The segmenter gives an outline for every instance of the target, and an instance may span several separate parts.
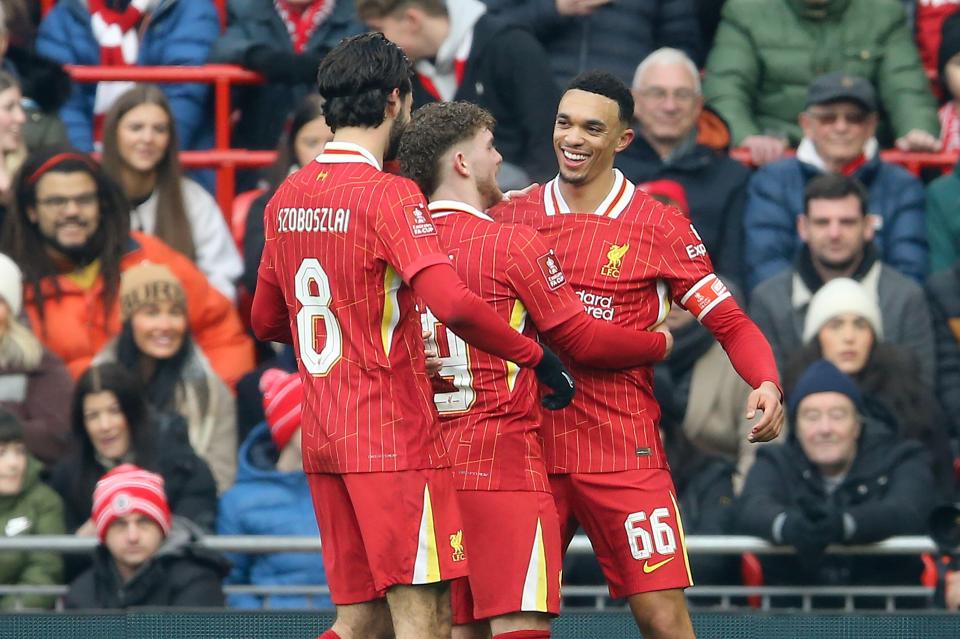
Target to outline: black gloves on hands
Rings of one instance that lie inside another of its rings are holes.
[[[543,356],[541,360],[534,368],[538,380],[554,392],[543,396],[541,402],[543,406],[549,410],[559,410],[569,405],[575,395],[575,383],[569,372],[555,354],[547,346],[542,346]]]
[[[834,543],[841,543],[844,539],[844,530],[843,513],[824,499],[820,500],[800,498],[796,508],[788,510],[781,531],[781,537],[784,543],[796,547],[799,562],[808,569],[815,567],[820,561],[827,546]]]
[[[261,73],[271,82],[286,84],[310,84],[316,81],[316,74],[322,57],[318,52],[306,51],[301,54],[275,49],[265,45],[255,45],[244,54],[243,65],[251,70]]]

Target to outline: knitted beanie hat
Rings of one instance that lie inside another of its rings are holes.
[[[12,259],[4,254],[0,253],[0,299],[6,302],[10,308],[12,317],[18,317],[22,309],[22,274],[20,269]]]
[[[829,361],[822,359],[814,362],[805,370],[796,384],[788,399],[788,407],[790,415],[795,415],[798,407],[802,400],[812,394],[828,392],[836,392],[848,396],[858,410],[862,408],[862,394],[854,381]]]
[[[98,537],[102,542],[110,525],[118,518],[133,513],[143,514],[158,524],[165,534],[169,534],[172,523],[172,516],[164,490],[164,480],[160,475],[145,470],[132,464],[121,464],[105,474],[98,482],[94,491],[92,517],[96,527]]]
[[[883,326],[881,312],[876,298],[858,281],[848,278],[836,278],[823,285],[813,296],[808,306],[803,329],[803,343],[808,344],[816,337],[822,327],[833,318],[846,313],[856,314],[866,319],[873,329],[877,341],[883,341]]]
[[[181,283],[167,266],[147,262],[143,262],[124,271],[121,276],[120,298],[121,306],[121,316],[124,322],[137,310],[144,305],[156,303],[160,301],[169,301],[186,306],[186,295]]]
[[[260,388],[263,393],[263,403],[266,420],[272,437],[278,449],[283,450],[301,424],[301,408],[303,401],[303,389],[301,380],[298,372],[288,373],[279,369],[273,368],[265,371],[261,377]]]

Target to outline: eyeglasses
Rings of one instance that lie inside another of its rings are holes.
[[[98,200],[98,196],[96,192],[88,192],[79,194],[71,197],[67,196],[51,196],[37,201],[38,205],[49,210],[56,211],[60,211],[65,210],[70,202],[75,203],[78,208],[89,208],[95,205]]]
[[[677,103],[687,104],[692,103],[698,94],[693,89],[678,89],[672,92],[659,87],[651,87],[639,91],[638,94],[647,99],[656,102],[664,102],[670,95]]]
[[[834,111],[808,111],[807,114],[819,123],[827,126],[835,124],[842,117],[847,124],[854,125],[861,125],[865,123],[870,115],[868,112],[860,111],[838,112]]]

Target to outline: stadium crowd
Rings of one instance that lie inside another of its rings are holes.
[[[606,69],[632,89],[634,139],[614,160],[622,177],[690,218],[718,273],[770,342],[780,373],[789,423],[778,441],[754,444],[743,408],[751,391],[714,335],[678,304],[665,317],[673,351],[653,368],[662,433],[687,535],[748,534],[797,548],[797,555],[764,557],[761,580],[768,585],[931,585],[932,561],[918,556],[883,562],[824,553],[825,547],[925,534],[931,509],[956,499],[960,469],[960,163],[946,175],[916,174],[884,158],[883,151],[960,152],[960,0],[227,0],[222,27],[214,0],[59,0],[42,16],[38,1],[0,0],[0,521],[6,536],[68,534],[97,537],[101,544],[91,558],[45,552],[0,555],[0,583],[28,585],[71,584],[65,607],[83,609],[153,605],[259,608],[262,597],[222,594],[220,584],[326,584],[321,556],[290,553],[221,556],[189,544],[200,535],[318,535],[301,454],[301,382],[292,348],[254,339],[249,316],[265,241],[263,211],[286,177],[311,163],[332,137],[316,87],[317,66],[344,37],[376,29],[402,48],[413,65],[413,107],[451,99],[477,103],[493,115],[503,191],[545,182],[557,173],[553,123],[564,87],[584,70]],[[208,173],[184,171],[178,152],[211,147],[214,116],[207,84],[72,83],[63,65],[197,65],[235,63],[262,74],[266,83],[234,90],[233,147],[278,150],[274,166],[240,176],[243,205],[221,212]],[[740,561],[698,555],[691,560],[696,584],[743,584]],[[570,556],[564,567],[565,584],[601,584],[603,579],[592,557]],[[53,598],[6,596],[1,607],[50,608]],[[948,575],[947,605],[960,608],[960,578]],[[303,608],[304,596],[276,596],[271,607]],[[239,242],[230,232],[236,217],[244,230]]]

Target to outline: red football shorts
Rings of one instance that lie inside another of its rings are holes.
[[[551,475],[550,482],[559,517],[564,553],[579,525],[583,527],[592,544],[595,554],[607,580],[610,595],[617,599],[640,593],[692,586],[693,582],[685,546],[681,517],[671,477],[667,469],[645,469],[610,473]]]
[[[446,468],[383,472],[342,474],[307,474],[321,537],[323,561],[333,602],[342,605],[370,601],[383,597],[390,586],[434,583],[466,576],[468,569],[463,542],[463,528],[451,470]]]
[[[562,564],[559,527],[555,506],[551,495],[544,491],[458,491],[464,526],[464,536],[468,539],[471,559],[469,578],[455,581],[451,586],[453,623],[459,625],[510,613],[525,611],[559,614]]]

